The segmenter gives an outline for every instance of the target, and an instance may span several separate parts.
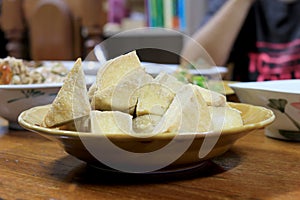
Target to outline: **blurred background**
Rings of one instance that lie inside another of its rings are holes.
[[[206,8],[206,0],[0,0],[0,57],[11,56],[31,60],[74,60],[78,57],[85,58],[90,51],[98,44],[107,39],[106,47],[108,59],[122,54],[133,44],[139,44],[139,46],[150,44],[158,48],[167,49],[177,52],[181,50],[184,40],[181,33],[192,35],[198,27],[204,15]],[[142,61],[151,61],[163,63],[179,63],[179,56],[167,51],[154,49],[139,49],[138,53]],[[140,32],[132,32],[118,36],[117,33],[144,27],[162,27],[177,31],[170,32],[160,32],[156,33]]]

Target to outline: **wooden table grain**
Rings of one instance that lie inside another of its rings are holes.
[[[176,173],[153,175],[130,175],[97,170],[87,165],[83,162],[69,155],[56,143],[46,139],[37,134],[26,131],[10,131],[0,137],[0,199],[45,199],[49,200],[78,199],[204,199],[300,199],[300,143],[289,142],[272,139],[264,136],[263,130],[259,130],[242,138],[236,142],[230,150],[220,157],[207,161],[193,169]]]

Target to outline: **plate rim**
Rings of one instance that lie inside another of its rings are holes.
[[[147,140],[152,139],[150,140],[158,139],[163,140],[161,139],[169,140],[176,136],[178,133],[162,133],[155,135],[151,137],[143,138],[145,137],[134,137],[126,134],[120,133],[114,133],[102,135],[89,132],[80,132],[67,130],[63,130],[52,128],[48,128],[32,124],[23,119],[25,114],[33,109],[36,109],[48,106],[50,106],[50,104],[47,105],[34,107],[30,109],[23,111],[18,117],[18,123],[24,128],[31,131],[50,136],[61,137],[66,137],[79,138],[83,136],[86,137],[106,137],[111,139],[128,140],[132,140],[133,138],[137,140]],[[262,128],[270,124],[274,121],[275,117],[273,111],[264,107],[260,106],[256,106],[248,104],[242,103],[238,103],[228,102],[228,104],[232,106],[237,105],[245,105],[259,108],[264,110],[268,113],[269,117],[262,121],[255,123],[250,124],[246,124],[242,126],[224,130],[220,131],[222,135],[231,135],[240,134],[240,132],[250,131],[250,130]],[[213,131],[215,132],[183,133],[179,133],[179,135],[182,136],[186,135],[189,136],[195,136],[195,138],[203,138],[207,136],[212,137],[221,135],[219,131]]]
[[[60,82],[56,83],[48,83],[30,84],[10,84],[0,85],[0,89],[11,90],[29,89],[35,89],[40,88],[38,89],[48,88],[52,88],[61,87],[63,84],[63,82]],[[93,84],[96,79],[96,75],[85,75],[86,79],[86,84],[89,85]]]
[[[228,103],[232,105],[244,105],[243,112],[245,108],[245,115],[247,116],[247,110],[250,109],[249,106],[257,107],[258,111],[263,113],[264,118],[256,123],[247,124],[243,126],[225,130],[221,132],[203,133],[184,133],[187,134],[193,134],[193,139],[192,143],[184,153],[166,167],[176,167],[184,165],[187,166],[192,166],[196,163],[210,159],[221,155],[230,149],[235,142],[240,138],[248,134],[252,133],[252,131],[262,128],[273,122],[275,115],[271,110],[260,106],[254,106],[249,104],[239,103]],[[97,167],[97,163],[105,164],[94,157],[84,145],[81,140],[84,139],[100,139],[105,137],[116,142],[120,142],[124,144],[128,142],[130,145],[135,144],[143,145],[144,141],[151,142],[156,142],[163,143],[167,140],[168,143],[177,133],[161,133],[161,134],[146,138],[138,137],[134,137],[124,134],[99,134],[83,132],[79,132],[64,130],[45,128],[25,121],[23,117],[26,117],[26,112],[30,112],[30,110],[23,111],[19,116],[18,120],[19,124],[30,131],[35,132],[48,139],[58,143],[65,151],[67,153],[89,164],[95,164]],[[199,153],[198,144],[206,139],[206,137],[212,138],[214,137],[218,137],[214,148],[207,154],[203,157],[199,157]],[[179,137],[177,141],[189,139],[192,137]],[[39,108],[45,110],[45,106],[38,106],[30,109],[37,109]],[[87,138],[81,138],[83,137],[89,137]]]
[[[290,79],[286,80],[276,80],[272,81],[256,82],[242,82],[232,83],[228,84],[228,86],[235,90],[236,89],[240,89],[262,91],[272,92],[277,93],[294,94],[299,95],[300,93],[300,91],[290,91],[292,90],[286,91],[282,89],[278,89],[275,87],[268,87],[270,88],[255,86],[256,85],[262,84],[265,85],[271,84],[275,82],[276,82],[279,84],[283,82],[287,83],[291,82],[290,84],[294,83],[295,82],[299,82],[300,80],[298,79]]]

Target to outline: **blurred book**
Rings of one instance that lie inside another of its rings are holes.
[[[193,34],[198,28],[204,16],[207,6],[207,0],[108,0],[108,22],[113,23],[123,24],[120,28],[121,30],[123,26],[126,30],[127,29],[146,26],[151,27],[162,27],[177,30],[185,33],[189,35]],[[132,13],[141,13],[144,17],[131,17],[134,16],[140,16],[138,15],[132,15]]]
[[[178,0],[177,2],[178,8],[177,6],[178,12],[179,26],[179,30],[184,32],[185,31],[186,31],[186,4],[186,0]]]
[[[173,0],[164,0],[163,3],[163,10],[164,14],[163,12],[164,20],[164,27],[167,28],[171,28],[169,29],[173,28],[172,17],[173,19],[172,5],[173,7]]]
[[[108,0],[108,22],[111,23],[121,23],[122,19],[126,17],[128,13],[127,14],[126,4],[126,0]]]

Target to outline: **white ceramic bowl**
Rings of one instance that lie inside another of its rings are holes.
[[[17,119],[20,113],[23,111],[36,106],[49,104],[52,103],[63,83],[51,83],[47,84],[41,84],[7,85],[0,85],[0,96],[1,94],[0,103],[0,116],[8,120],[10,128],[20,129],[20,127],[17,122]],[[86,76],[86,81],[88,87],[95,81],[95,76]]]
[[[85,60],[82,62],[83,68],[85,75],[96,75],[99,69],[103,64],[99,62],[95,61],[85,61]],[[59,61],[55,61],[51,60],[53,61],[43,61],[43,64],[46,66],[50,66],[54,64],[52,63],[60,63],[64,66],[69,70],[74,66],[75,61],[65,60]]]
[[[300,141],[300,79],[298,80],[282,80],[276,81],[254,82],[246,82],[230,84],[229,86],[233,89],[241,102],[250,104],[255,105],[263,106],[272,110],[276,117],[275,121],[270,126],[266,127],[265,134],[270,137],[281,139],[296,141]]]
[[[141,64],[145,69],[146,72],[154,76],[158,75],[160,72],[164,71],[171,74],[175,72],[178,69],[179,65],[177,64],[164,64],[148,62],[141,62]],[[191,69],[190,68],[189,73],[193,75],[214,76],[218,75],[222,76],[228,72],[228,68],[221,66],[214,66],[210,68],[198,69]],[[96,75],[99,69],[103,64],[103,63],[95,61],[90,61],[86,60],[82,62],[83,66],[84,72],[87,75]],[[60,63],[68,69],[72,68],[75,62],[73,61],[43,61],[44,65],[49,66],[56,62]]]
[[[175,64],[164,64],[145,62],[141,62],[142,66],[145,67],[145,71],[154,76],[158,75],[160,72],[164,71],[171,74],[175,72],[178,69],[179,65]],[[193,75],[213,76],[217,75],[221,75],[220,77],[226,73],[228,72],[227,68],[222,66],[213,66],[213,67],[205,69],[190,69],[188,72]]]

